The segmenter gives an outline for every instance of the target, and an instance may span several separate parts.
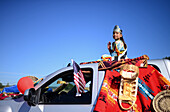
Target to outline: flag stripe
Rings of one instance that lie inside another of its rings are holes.
[[[77,82],[80,86],[84,87],[85,86],[81,81],[81,80],[76,79],[78,78],[74,78],[75,82]]]
[[[79,85],[83,88],[84,88],[84,86],[79,80],[75,79],[75,83]]]
[[[78,89],[79,92],[80,90],[83,91],[84,90],[82,86],[76,81],[75,83]],[[80,93],[82,93],[81,91]]]
[[[81,75],[74,74],[74,78],[77,78],[77,80],[81,81],[81,82],[84,86],[86,82],[85,83],[84,77],[79,76]]]

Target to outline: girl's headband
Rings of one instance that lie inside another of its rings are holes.
[[[122,33],[121,32],[123,31],[118,27],[120,26],[116,25],[115,26],[113,31],[118,32]]]

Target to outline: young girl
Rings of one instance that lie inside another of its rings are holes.
[[[127,51],[127,46],[124,41],[122,34],[122,30],[120,29],[118,25],[117,24],[114,28],[113,33],[113,37],[115,40],[116,41],[112,43],[112,46],[110,41],[107,46],[111,56],[112,56],[112,60],[116,60],[123,59],[127,58],[127,53],[126,49]]]

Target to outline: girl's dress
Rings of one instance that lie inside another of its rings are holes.
[[[102,55],[101,59],[98,59],[98,61],[113,61],[113,60],[115,61],[119,61],[121,59],[126,59],[127,57],[127,47],[125,50],[124,43],[120,40],[116,40],[116,41],[112,43],[111,50],[113,50],[113,52],[110,52],[110,55],[106,54]]]
[[[114,51],[109,54],[115,59],[113,60],[117,60],[118,56],[122,54],[125,50],[124,43],[123,44],[122,40],[116,40],[116,41],[112,43],[112,50]],[[125,56],[127,54],[126,52]],[[124,56],[124,58],[125,58],[125,57]]]

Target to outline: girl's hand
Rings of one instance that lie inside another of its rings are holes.
[[[107,46],[110,51],[111,48],[111,43],[110,40]]]

